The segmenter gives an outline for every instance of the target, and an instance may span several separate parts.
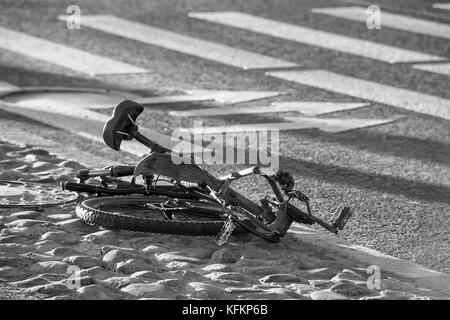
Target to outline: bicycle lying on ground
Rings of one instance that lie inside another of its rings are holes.
[[[99,170],[80,170],[77,175],[79,182],[63,182],[63,189],[78,192],[85,192],[97,195],[82,202],[77,206],[76,213],[82,221],[109,229],[117,229],[185,235],[217,235],[219,244],[224,244],[232,233],[250,232],[272,242],[279,242],[294,222],[311,225],[316,223],[335,234],[342,230],[352,214],[352,209],[341,206],[337,209],[331,225],[312,214],[308,197],[301,192],[294,189],[294,179],[288,172],[280,170],[276,173],[266,173],[263,167],[256,166],[230,174],[218,179],[198,165],[182,158],[172,161],[179,156],[141,134],[135,121],[145,108],[134,101],[125,100],[116,107],[111,118],[104,126],[103,137],[106,144],[116,151],[120,150],[122,141],[135,139],[149,148],[151,152],[135,166],[114,166]],[[249,199],[230,187],[230,183],[253,174],[259,175],[266,179],[275,196],[267,195],[257,203]],[[293,198],[305,204],[306,212],[293,205]],[[90,178],[100,178],[100,184],[92,184]],[[120,178],[130,176],[132,181],[126,181]],[[136,182],[138,177],[143,179],[141,184]]]

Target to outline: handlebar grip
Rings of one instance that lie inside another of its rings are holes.
[[[129,176],[133,175],[135,167],[136,166],[113,166],[111,170],[111,176],[114,177],[118,177]]]
[[[90,178],[111,175],[111,170],[109,169],[82,169],[77,172],[76,176],[82,181],[86,180]]]
[[[85,184],[79,183],[69,182],[65,181],[67,182],[62,182],[61,185],[62,189],[65,190],[71,191],[80,192],[97,193],[98,189],[98,187],[96,186]]]

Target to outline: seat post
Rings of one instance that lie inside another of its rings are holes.
[[[130,130],[130,135],[135,139],[146,146],[153,152],[163,153],[170,152],[171,150],[164,147],[163,147],[157,143],[152,140],[149,139],[143,135],[138,131],[138,126],[135,125],[131,131]]]

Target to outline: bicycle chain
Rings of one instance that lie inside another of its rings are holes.
[[[233,223],[231,215],[230,215],[223,225],[222,228],[216,238],[216,243],[220,246],[224,245],[226,243],[236,227],[237,226]]]

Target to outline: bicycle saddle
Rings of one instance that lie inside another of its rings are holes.
[[[136,126],[134,123],[139,115],[144,111],[144,107],[136,102],[130,100],[126,100],[122,102],[114,109],[112,117],[107,121],[103,129],[103,138],[106,145],[115,150],[118,151],[120,150],[120,146],[123,139],[127,140],[132,138],[131,133],[132,129]]]

